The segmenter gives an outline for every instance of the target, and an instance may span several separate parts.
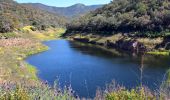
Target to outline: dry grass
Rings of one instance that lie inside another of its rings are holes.
[[[39,81],[36,74],[37,72],[35,68],[25,63],[23,60],[24,59],[28,56],[36,53],[41,52],[48,49],[47,47],[41,44],[41,41],[44,40],[55,39],[65,31],[64,30],[59,28],[57,29],[48,29],[50,30],[39,32],[41,31],[34,31],[26,32],[22,33],[22,31],[18,32],[15,32],[15,37],[13,37],[6,39],[0,39],[0,83],[8,82],[9,81],[15,83],[19,83],[23,81],[24,80],[26,80],[27,84],[29,84],[31,85]],[[29,28],[31,27],[27,27],[25,28]],[[44,37],[41,37],[42,36]]]
[[[98,43],[104,43],[108,40],[113,43],[114,43],[120,40],[121,39],[125,40],[126,41],[135,39],[133,37],[128,37],[130,36],[123,35],[120,33],[108,36],[104,36],[95,34],[90,33],[92,34],[82,34],[81,37],[83,38],[87,38],[91,41],[96,41]],[[135,38],[138,42],[143,43],[146,47],[147,48],[150,50],[154,50],[156,46],[162,43],[164,39],[162,37],[156,38],[151,39],[153,38],[143,38],[137,37]],[[80,38],[80,33],[78,34],[74,34],[71,36],[69,37],[75,37]]]
[[[55,28],[50,28],[45,31],[40,32],[38,31],[34,31],[30,32],[33,36],[33,37],[42,41],[49,40],[57,39],[58,38],[64,33],[65,33],[65,29],[59,28],[53,29]]]
[[[10,47],[23,46],[29,46],[33,45],[33,41],[29,39],[19,38],[13,38],[9,39],[0,39],[0,47]]]
[[[145,46],[148,48],[152,48],[151,49],[155,47],[157,45],[163,42],[163,38],[153,38],[155,39],[147,38],[138,38],[137,40],[142,43],[146,45]]]
[[[35,83],[33,82],[37,80],[36,74],[36,70],[33,70],[33,68],[24,62],[23,59],[29,55],[40,52],[48,49],[46,48],[48,47],[44,46],[38,42],[29,40],[30,39],[22,39],[16,38],[18,39],[0,40],[0,41],[4,41],[0,43],[1,47],[2,49],[3,47],[3,51],[1,51],[2,53],[0,55],[0,69],[1,73],[0,74],[1,78],[1,82],[4,81],[4,82],[9,81],[16,83],[18,82],[18,83],[22,81],[23,79],[28,81],[28,85],[30,83]]]

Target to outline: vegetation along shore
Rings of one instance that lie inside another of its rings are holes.
[[[149,53],[147,54],[164,55],[169,55],[169,24],[170,26],[169,19],[170,12],[169,9],[169,1],[165,0],[160,1],[158,0],[147,0],[149,1],[141,0],[142,1],[137,0],[133,1],[134,0],[119,0],[117,1],[113,1],[109,4],[105,6],[87,14],[86,15],[81,17],[77,20],[73,20],[70,24],[67,25],[67,31],[65,35],[66,36],[68,37],[79,38],[86,41],[83,42],[88,42],[90,43],[104,45],[108,46],[115,47],[131,51],[145,51]]]
[[[48,50],[48,47],[42,44],[42,41],[44,41],[62,38],[68,38],[76,41],[109,47],[137,53],[143,53],[153,55],[160,55],[169,56],[170,52],[170,0],[113,0],[108,4],[98,6],[86,11],[91,11],[82,15],[78,14],[74,19],[72,15],[68,16],[58,15],[58,13],[53,13],[48,10],[36,8],[30,5],[32,4],[20,4],[12,0],[0,0],[0,100],[79,100],[83,99],[108,100],[168,100],[170,97],[170,69],[166,72],[164,80],[158,90],[151,90],[143,85],[142,83],[134,89],[128,89],[114,82],[109,85],[107,85],[105,90],[98,89],[94,98],[81,98],[77,95],[75,93],[71,86],[65,86],[62,90],[57,79],[54,83],[54,86],[50,86],[48,82],[44,82],[39,79],[37,75],[38,70],[24,61],[25,57]],[[81,6],[80,4],[75,6],[77,7]]]

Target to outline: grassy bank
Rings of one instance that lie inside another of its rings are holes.
[[[1,83],[11,81],[9,82],[16,83],[21,82],[23,79],[27,81],[29,82],[27,83],[35,83],[33,82],[34,80],[36,75],[36,71],[22,60],[28,56],[39,52],[41,52],[48,49],[48,48],[40,43],[40,42],[29,39],[19,38],[15,38],[13,39],[4,39],[0,40],[0,44],[2,49],[1,52],[0,57],[1,63],[0,61],[1,75]]]
[[[38,53],[44,51],[48,49],[48,47],[44,46],[41,42],[41,41],[54,39],[58,38],[58,36],[64,32],[64,29],[59,28],[57,29],[52,28],[45,31],[36,31],[26,30],[26,28],[23,28],[23,30],[12,33],[13,34],[11,37],[11,33],[7,33],[3,34],[6,39],[0,39],[0,65],[1,71],[0,76],[0,83],[2,83],[5,81],[20,82],[24,79],[25,80],[34,83],[34,80],[33,82],[31,81],[35,79],[37,80],[39,78],[36,78],[36,69],[27,64],[23,61],[27,56]],[[6,37],[7,36],[9,37]]]
[[[28,27],[24,28],[23,29],[23,30],[12,32],[14,33],[7,33],[1,34],[0,45],[0,99],[3,100],[30,100],[42,98],[45,99],[49,99],[49,100],[56,97],[56,95],[60,95],[56,98],[58,98],[58,100],[62,98],[68,98],[66,97],[72,98],[72,95],[66,96],[66,92],[67,94],[69,92],[65,90],[64,91],[58,90],[59,93],[58,93],[49,87],[47,83],[45,83],[41,82],[37,76],[37,69],[34,67],[28,64],[24,61],[25,58],[31,55],[48,50],[48,47],[42,44],[41,41],[50,40],[59,38],[60,35],[64,33],[65,30],[60,28],[55,29],[51,28],[45,31],[34,31],[28,30]]]
[[[162,51],[155,51],[147,52],[147,54],[155,55],[160,56],[169,56],[170,55],[170,51],[169,50],[166,50]]]

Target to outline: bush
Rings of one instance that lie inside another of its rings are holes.
[[[124,89],[120,89],[110,93],[106,94],[106,100],[153,100],[157,98],[152,95],[145,94],[147,93],[146,89],[145,91],[144,88],[140,88],[142,89],[138,89],[134,90],[136,89],[128,90]]]
[[[96,33],[97,34],[102,32],[119,33],[132,33],[137,32],[142,34],[136,36],[141,36],[145,37],[146,36],[157,37],[162,36],[162,32],[166,30],[169,30],[170,26],[170,7],[170,3],[166,0],[114,0],[114,1],[107,5],[103,6],[103,7],[91,12],[84,16],[83,16],[77,20],[73,20],[67,27],[69,33],[80,32],[92,33]]]
[[[11,19],[6,17],[2,15],[0,15],[0,32],[3,33],[10,32],[14,30],[14,25],[12,20]]]

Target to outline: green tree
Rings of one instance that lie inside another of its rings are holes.
[[[147,5],[142,2],[141,2],[137,4],[136,8],[137,12],[139,15],[143,15],[147,13],[147,9],[148,9]]]

